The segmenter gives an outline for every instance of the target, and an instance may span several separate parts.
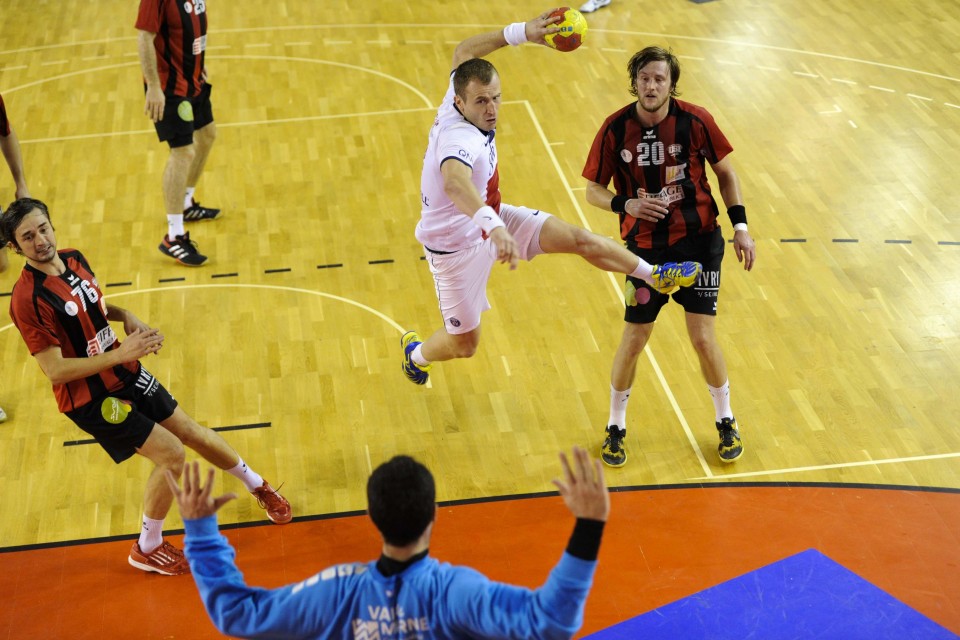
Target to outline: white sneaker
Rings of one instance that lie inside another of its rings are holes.
[[[595,11],[610,4],[611,4],[612,0],[589,0],[580,7],[579,11],[583,13],[590,13]]]
[[[0,423],[4,422],[7,420],[7,416],[1,406],[0,408]]]

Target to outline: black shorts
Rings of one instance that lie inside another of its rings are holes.
[[[669,295],[656,292],[640,279],[626,275],[625,298],[626,306],[624,320],[629,323],[644,324],[655,321],[662,307],[672,298],[683,306],[686,312],[716,316],[720,284],[721,265],[726,245],[719,227],[713,232],[686,238],[665,249],[630,249],[637,255],[653,265],[668,262],[696,261],[703,265],[703,272],[694,286],[678,289]]]
[[[160,141],[168,143],[171,148],[187,146],[193,143],[193,132],[203,128],[214,121],[210,97],[212,89],[211,84],[204,84],[199,95],[189,98],[167,95],[162,119],[154,124]]]
[[[161,384],[141,365],[137,375],[131,374],[123,388],[103,397],[94,400],[79,408],[65,414],[81,429],[93,437],[115,462],[119,463],[131,457],[146,441],[155,425],[173,415],[178,403]]]

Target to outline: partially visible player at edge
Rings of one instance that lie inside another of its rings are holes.
[[[721,266],[725,244],[718,221],[719,210],[708,183],[706,164],[711,166],[734,230],[733,245],[737,258],[749,272],[756,258],[755,244],[749,233],[738,178],[729,156],[733,149],[705,108],[676,99],[680,68],[677,57],[660,47],[648,47],[635,54],[628,63],[630,92],[637,100],[613,113],[603,123],[593,143],[582,174],[588,180],[586,195],[592,205],[618,214],[621,234],[629,249],[645,260],[698,260],[704,269],[696,285],[673,293],[673,299],[684,307],[687,331],[714,404],[721,462],[735,462],[744,451],[738,425],[731,408],[726,364],[715,333]],[[628,457],[624,445],[627,403],[635,375],[637,361],[652,333],[657,315],[670,298],[638,278],[627,276],[624,332],[612,366],[610,414],[600,457],[610,466],[622,466]],[[612,179],[616,193],[607,188]]]
[[[701,268],[696,262],[668,263],[656,266],[638,258],[616,242],[567,223],[547,213],[501,202],[495,133],[501,100],[501,80],[493,65],[482,58],[503,47],[528,42],[545,45],[544,35],[557,32],[562,16],[551,16],[549,11],[525,23],[514,23],[502,29],[474,36],[460,43],[454,51],[449,85],[431,129],[421,179],[422,211],[416,231],[435,281],[443,326],[422,342],[416,332],[410,331],[401,338],[404,374],[416,384],[426,384],[432,362],[471,357],[479,346],[481,313],[491,307],[484,293],[493,264],[499,260],[514,269],[520,260],[530,260],[543,253],[577,254],[599,269],[633,275],[661,291],[693,284]]]
[[[162,539],[162,524],[174,498],[164,474],[168,472],[179,478],[185,462],[184,444],[211,463],[238,478],[266,510],[270,520],[281,525],[293,519],[290,504],[256,472],[252,470],[217,432],[199,425],[181,409],[167,390],[140,364],[139,359],[160,351],[165,337],[129,311],[106,302],[90,264],[77,249],[57,250],[54,229],[45,203],[27,198],[15,201],[0,217],[0,237],[5,244],[27,261],[11,295],[10,314],[30,352],[52,384],[59,410],[86,433],[90,434],[118,465],[136,452],[156,464],[146,484],[141,535],[130,551],[128,563],[136,568],[168,575],[190,573],[182,551]],[[127,337],[121,344],[109,322],[122,322]]]
[[[18,137],[9,122],[2,96],[0,96],[0,148],[12,175],[15,186],[15,199],[30,197],[25,176],[25,172]],[[8,269],[8,258],[6,248],[0,242],[0,274]],[[0,406],[0,423],[7,421],[7,415]],[[2,207],[0,207],[0,213],[2,213]]]

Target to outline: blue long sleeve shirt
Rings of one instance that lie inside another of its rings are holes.
[[[582,560],[565,552],[542,586],[535,590],[494,582],[473,569],[442,563],[428,556],[393,576],[385,577],[377,570],[376,562],[334,565],[301,582],[276,589],[249,587],[234,562],[235,551],[218,531],[216,515],[186,522],[185,552],[205,606],[216,627],[225,634],[246,638],[301,638],[367,640],[431,640],[467,638],[567,639],[582,625],[584,606],[597,562]]]

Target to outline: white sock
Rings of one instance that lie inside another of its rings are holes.
[[[183,220],[183,213],[179,214],[167,214],[168,226],[168,237],[171,241],[177,236],[182,236],[185,232]]]
[[[649,280],[653,272],[653,266],[641,258],[638,258],[639,261],[638,266],[628,275],[645,280]]]
[[[430,361],[426,360],[422,354],[422,343],[416,346],[414,351],[411,356],[411,358],[415,364],[422,366],[428,366],[430,363]]]
[[[195,187],[186,187],[186,193],[184,201],[184,210],[188,209],[193,203],[193,196],[195,192]]]
[[[261,476],[247,466],[245,462],[240,458],[236,466],[226,471],[239,479],[245,486],[250,493],[263,485],[264,481]]]
[[[616,425],[622,430],[626,430],[626,415],[627,405],[631,389],[629,388],[623,391],[619,391],[611,384],[610,411],[608,425]]]
[[[141,550],[144,554],[149,554],[158,548],[162,543],[162,537],[163,519],[157,520],[149,518],[144,515],[142,521],[142,527],[138,543]]]
[[[728,380],[720,387],[713,387],[708,384],[708,388],[710,392],[715,408],[716,418],[716,422],[720,422],[724,418],[732,418],[733,414],[730,403],[730,397],[729,382]]]

